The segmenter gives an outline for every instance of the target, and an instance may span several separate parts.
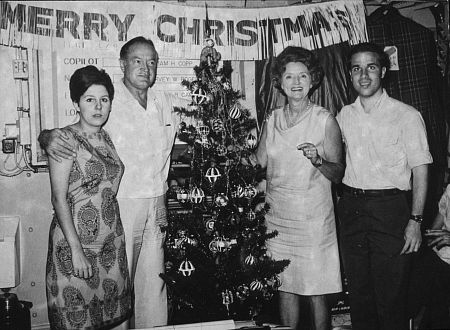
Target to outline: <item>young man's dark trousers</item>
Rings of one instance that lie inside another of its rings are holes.
[[[353,330],[397,330],[408,329],[408,319],[406,311],[406,294],[407,278],[412,255],[399,255],[405,243],[404,236],[404,230],[409,220],[410,211],[407,201],[406,193],[394,190],[380,191],[369,191],[369,195],[362,191],[350,191],[346,190],[338,202],[338,213],[340,224],[340,238],[344,269],[348,282],[350,305],[350,310]]]

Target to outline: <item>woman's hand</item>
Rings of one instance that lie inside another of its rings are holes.
[[[86,257],[82,248],[80,248],[72,251],[72,255],[73,275],[76,277],[87,279],[93,276],[93,271],[91,263]]]
[[[424,235],[426,236],[428,240],[427,244],[431,247],[436,247],[438,250],[445,246],[450,246],[450,232],[446,230],[427,230]]]
[[[298,150],[302,150],[305,157],[310,160],[313,165],[317,165],[318,162],[320,158],[320,154],[319,156],[316,146],[314,144],[306,142],[299,145],[297,147]]]

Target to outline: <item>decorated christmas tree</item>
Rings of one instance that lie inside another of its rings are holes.
[[[231,69],[225,65],[219,69],[220,54],[214,47],[213,39],[207,38],[200,57],[200,64],[195,67],[196,80],[181,83],[191,92],[192,102],[188,107],[175,109],[186,121],[182,121],[179,127],[178,138],[188,146],[183,155],[184,161],[190,165],[184,179],[178,177],[179,185],[169,189],[169,199],[175,200],[178,205],[174,210],[169,207],[169,223],[165,248],[166,264],[166,273],[161,275],[167,284],[172,323],[187,323],[225,319],[256,319],[270,303],[280,284],[278,276],[288,264],[288,260],[274,260],[266,249],[265,242],[275,236],[277,232],[267,232],[263,220],[269,206],[263,204],[264,196],[256,188],[264,173],[258,168],[243,164],[240,159],[247,158],[257,145],[256,134],[249,133],[256,128],[256,121],[250,117],[250,112],[239,103],[240,93],[232,89],[230,81]]]

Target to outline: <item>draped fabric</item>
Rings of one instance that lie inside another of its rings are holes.
[[[346,62],[346,54],[350,46],[348,43],[342,43],[333,45],[312,51],[318,58],[321,65],[325,72],[325,76],[321,84],[312,96],[312,101],[328,110],[336,115],[341,108],[352,101],[352,88],[348,73]],[[270,67],[273,61],[272,57],[264,61],[256,61],[256,76],[255,81],[257,94],[256,103],[258,123],[261,123],[269,112],[279,106],[284,105],[285,99],[283,95],[272,85],[270,77]]]
[[[396,46],[398,51],[398,59],[399,71],[389,71],[387,81],[384,85],[389,95],[418,109],[422,115],[426,124],[429,144],[434,163],[430,169],[431,175],[429,185],[429,192],[427,200],[426,213],[431,219],[436,211],[437,202],[443,190],[444,178],[444,173],[446,166],[446,145],[445,111],[439,94],[441,78],[437,65],[436,46],[432,31],[413,21],[403,16],[392,6],[379,8],[366,18],[369,40],[383,46]]]

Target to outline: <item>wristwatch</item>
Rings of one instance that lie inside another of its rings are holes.
[[[421,224],[423,220],[423,216],[421,215],[410,215],[409,219],[414,221],[420,224]]]
[[[312,164],[314,165],[312,166],[319,167],[323,164],[323,158],[319,155],[318,154],[318,158],[316,162],[317,163]]]

